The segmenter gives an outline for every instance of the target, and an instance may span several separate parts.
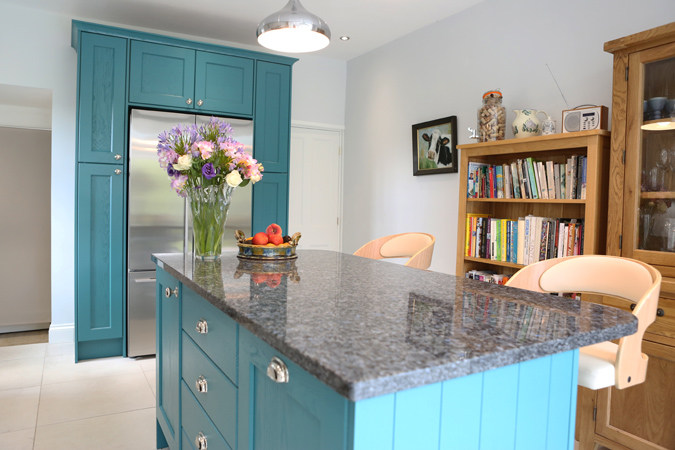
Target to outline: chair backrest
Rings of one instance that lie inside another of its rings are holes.
[[[646,330],[655,320],[661,281],[661,274],[650,265],[632,259],[600,255],[582,255],[546,260],[526,266],[509,279],[505,285],[540,292],[570,292],[609,295],[625,299],[637,304],[632,312],[638,319],[638,330],[635,334],[621,338],[615,361],[615,386],[620,389],[644,382],[646,375],[648,357],[641,352],[641,343]]]
[[[357,250],[353,255],[374,259],[409,257],[409,260],[404,264],[407,266],[422,269],[426,269],[430,266],[435,242],[435,236],[425,233],[403,233],[382,237],[369,242]]]

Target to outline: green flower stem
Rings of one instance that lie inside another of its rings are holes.
[[[207,260],[214,260],[219,258],[222,252],[222,240],[227,216],[234,188],[224,185],[212,185],[199,188],[190,188],[186,190],[190,201],[190,208],[193,224],[195,255],[198,259]]]

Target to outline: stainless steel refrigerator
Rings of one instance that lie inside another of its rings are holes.
[[[128,217],[127,256],[128,260],[127,299],[127,355],[133,357],[155,354],[155,268],[150,258],[152,253],[192,252],[192,235],[189,225],[189,214],[186,201],[173,191],[166,171],[159,166],[156,150],[159,134],[179,124],[201,124],[209,121],[211,117],[142,110],[132,110],[130,119],[129,154]],[[248,187],[236,190],[229,210],[223,242],[223,251],[237,248],[233,230],[240,229],[250,236],[252,205],[252,188]],[[246,146],[247,151],[252,152],[253,121],[225,118],[232,125],[234,138]]]

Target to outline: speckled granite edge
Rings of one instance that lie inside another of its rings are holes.
[[[396,372],[393,368],[390,373],[366,379],[348,378],[323,361],[313,357],[266,327],[259,324],[192,279],[162,260],[166,255],[153,255],[152,260],[162,266],[167,272],[229,316],[253,334],[283,354],[305,370],[344,397],[353,402],[468,375],[571,350],[596,343],[615,339],[635,333],[637,329],[637,319],[601,329],[585,332],[561,339],[556,339],[530,344],[522,348],[509,349],[486,355]],[[487,292],[493,290],[495,286],[480,282],[475,282]],[[522,296],[542,297],[542,295],[528,292]],[[500,285],[499,289],[514,291]],[[447,277],[451,275],[439,274]]]

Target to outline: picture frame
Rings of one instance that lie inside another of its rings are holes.
[[[444,118],[412,125],[413,153],[413,176],[427,175],[443,173],[457,173],[459,164],[456,147],[457,143],[457,116],[450,116]],[[430,146],[434,146],[433,150]]]

